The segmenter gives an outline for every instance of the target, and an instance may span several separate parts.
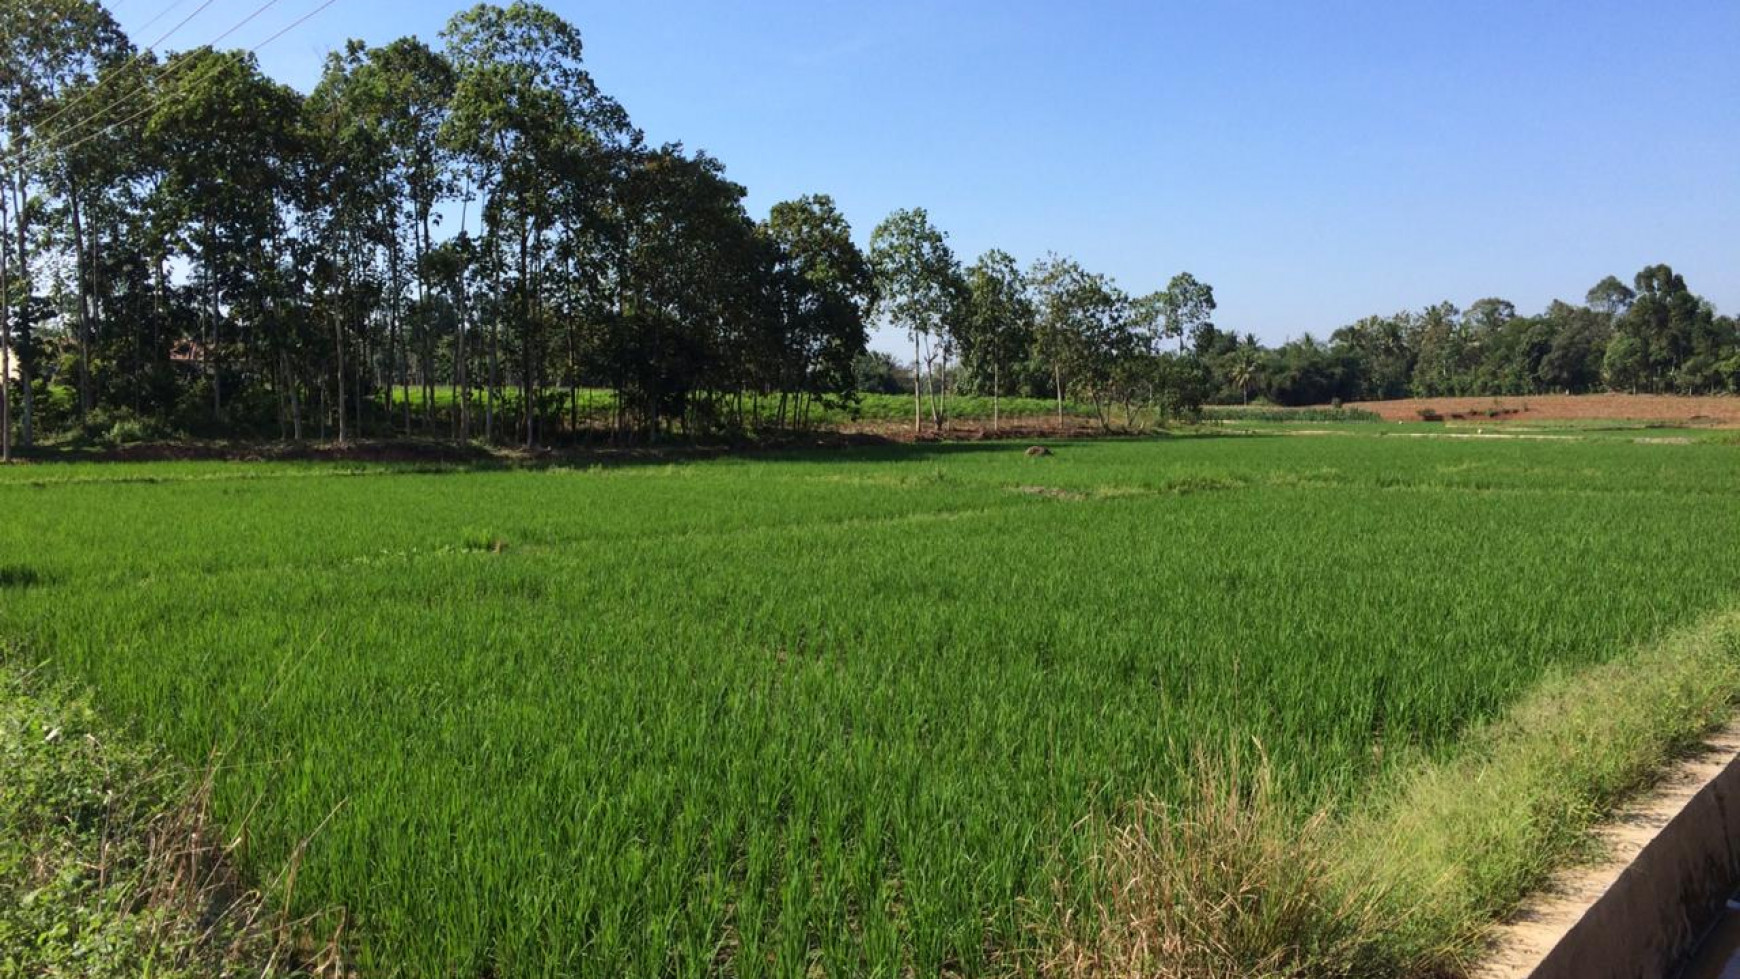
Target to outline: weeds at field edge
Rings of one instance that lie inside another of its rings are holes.
[[[0,891],[0,971],[7,975],[100,979],[148,975],[162,979],[240,976],[347,979],[353,975],[342,951],[343,915],[293,919],[259,891],[248,888],[236,870],[235,851],[244,845],[244,834],[228,834],[213,819],[210,803],[218,761],[196,775],[179,768],[155,752],[112,738],[87,703],[6,662],[0,649]],[[291,861],[277,881],[287,900],[298,862]]]
[[[1464,977],[1481,960],[1491,928],[1588,847],[1590,829],[1625,799],[1647,788],[1673,759],[1695,752],[1705,735],[1731,719],[1740,680],[1740,612],[1727,612],[1614,662],[1548,680],[1497,722],[1473,733],[1469,747],[1447,763],[1424,765],[1398,778],[1378,803],[1341,822],[1321,811],[1302,822],[1284,810],[1261,749],[1197,754],[1187,804],[1139,800],[1114,824],[1087,828],[1103,837],[1087,913],[1061,883],[1049,915],[1037,924],[1042,975],[1072,979],[1141,975],[1167,979]]]

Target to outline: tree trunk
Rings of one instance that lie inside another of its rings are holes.
[[[284,442],[289,440],[289,411],[285,378],[287,374],[287,368],[281,351],[280,356],[272,368],[275,378],[272,386],[275,405],[277,411],[280,430],[279,441]]]
[[[1000,361],[993,361],[993,434],[999,433],[1000,429]]]
[[[150,350],[156,355],[165,351],[165,343],[162,331],[167,318],[167,313],[165,304],[168,291],[167,282],[167,255],[159,242],[159,247],[153,258],[153,264],[155,276],[155,286],[153,298],[153,318]],[[160,417],[167,418],[166,414],[160,409]]]
[[[501,275],[501,261],[499,250],[492,246],[493,272],[496,301],[491,318],[488,357],[488,389],[486,393],[486,441],[494,442],[495,398],[499,383],[499,341],[500,313],[502,302]]]
[[[536,447],[536,428],[537,356],[531,292],[531,273],[529,265],[529,251],[532,229],[522,222],[519,239],[518,272],[518,287],[520,294],[520,317],[523,415],[525,438],[524,448],[530,450]]]
[[[303,440],[302,407],[300,385],[291,373],[288,359],[286,354],[285,368],[287,385],[291,404],[292,436],[293,440],[299,443]]]
[[[343,334],[343,318],[335,306],[333,313],[334,338],[335,344],[335,387],[337,414],[337,439],[339,444],[345,444],[347,435],[345,412]]]
[[[424,434],[432,433],[434,426],[435,393],[433,340],[429,322],[427,256],[431,246],[429,209],[419,205],[420,212],[418,226],[421,235],[415,237],[419,308],[417,321],[420,343],[421,365],[420,378],[424,401]]]
[[[935,426],[939,432],[943,429],[946,413],[948,390],[950,345],[945,342],[942,346],[942,351],[940,359],[940,403],[933,403],[933,417]]]
[[[10,398],[12,357],[10,302],[9,236],[5,233],[7,220],[3,201],[0,197],[0,463],[9,463],[11,459],[11,409]]]
[[[389,271],[388,286],[392,293],[387,308],[388,323],[386,379],[387,428],[390,436],[394,410],[399,407],[396,392],[396,381],[404,380],[403,416],[406,435],[410,432],[411,411],[401,309],[402,291],[399,231],[393,225],[396,215],[389,212],[386,216],[388,238],[387,257]]]
[[[458,319],[455,346],[455,362],[454,371],[458,392],[457,421],[457,434],[460,441],[469,441],[470,435],[468,349],[468,322],[469,314],[464,273],[462,268],[457,290]]]
[[[1060,366],[1054,364],[1054,382],[1056,397],[1056,409],[1058,428],[1062,429],[1064,425],[1064,397]]]
[[[24,175],[22,167],[17,167],[15,181],[10,188],[15,216],[16,243],[18,248],[17,265],[22,288],[18,321],[22,330],[31,291],[29,275],[27,217],[24,211]],[[33,443],[33,395],[31,387],[31,363],[19,353],[15,362],[21,389],[20,446],[30,448]],[[7,230],[0,227],[0,235]]]
[[[82,428],[87,422],[92,403],[90,364],[90,311],[89,307],[90,285],[87,266],[87,254],[84,240],[82,216],[76,187],[68,187],[69,217],[74,240],[75,262],[75,286],[77,293],[77,346],[79,353],[78,381],[79,419]]]
[[[32,384],[33,376],[32,364],[27,360],[20,358],[18,363],[19,379],[21,386],[22,404],[20,440],[21,445],[28,449],[34,445],[34,401]]]
[[[913,374],[913,385],[915,404],[915,409],[913,433],[916,438],[920,434],[922,421],[922,399],[920,387],[921,362],[920,358],[919,335],[916,329],[913,333],[914,349]]]
[[[575,339],[575,325],[571,320],[565,333],[567,362],[565,371],[569,392],[569,416],[568,421],[570,438],[579,430],[579,407],[578,384]]]
[[[210,374],[212,386],[214,421],[221,426],[223,418],[222,411],[221,384],[217,359],[220,307],[219,295],[215,273],[208,268],[209,320],[208,345],[203,355]]]

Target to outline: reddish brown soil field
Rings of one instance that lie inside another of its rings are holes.
[[[1685,397],[1662,395],[1591,394],[1502,397],[1432,398],[1350,403],[1346,406],[1373,411],[1389,421],[1420,421],[1420,409],[1431,408],[1448,420],[1460,415],[1467,419],[1486,421],[1539,422],[1570,420],[1617,420],[1672,423],[1713,427],[1740,427],[1740,397]],[[1498,411],[1497,418],[1488,415]]]

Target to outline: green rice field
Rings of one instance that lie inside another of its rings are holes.
[[[1408,438],[1354,425],[1328,437],[1262,434],[1052,443],[1055,455],[1031,459],[1014,443],[933,444],[686,461],[473,468],[321,463],[43,463],[0,469],[0,635],[8,659],[87,686],[106,716],[197,765],[218,754],[217,813],[246,834],[245,868],[267,879],[307,840],[292,899],[297,911],[343,915],[355,960],[368,976],[977,976],[1020,969],[1044,919],[1079,891],[1101,843],[1093,827],[1137,798],[1185,799],[1193,757],[1259,742],[1289,807],[1348,813],[1409,764],[1455,756],[1459,737],[1552,674],[1590,665],[1732,604],[1740,583],[1740,446],[1710,442]]]

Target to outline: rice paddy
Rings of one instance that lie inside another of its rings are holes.
[[[1203,437],[1055,444],[1052,457],[1026,458],[1017,444],[920,445],[686,462],[516,469],[304,463],[43,464],[0,470],[0,634],[11,658],[88,686],[102,711],[194,764],[221,753],[214,807],[247,837],[246,862],[264,878],[307,844],[290,899],[299,910],[343,914],[357,962],[368,974],[423,976],[977,975],[1022,969],[1058,893],[1075,894],[1102,841],[1091,827],[1134,799],[1184,800],[1201,752],[1260,742],[1288,807],[1356,813],[1369,791],[1417,760],[1454,756],[1459,738],[1553,674],[1592,665],[1730,604],[1740,583],[1739,451],[1733,445],[1408,438]]]

